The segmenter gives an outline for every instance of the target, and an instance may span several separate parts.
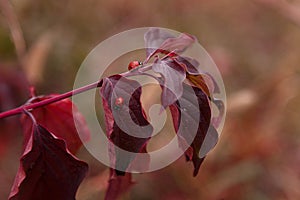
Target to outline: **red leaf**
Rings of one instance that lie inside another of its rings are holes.
[[[162,78],[156,78],[162,88],[161,102],[164,107],[170,106],[174,126],[177,133],[180,148],[184,149],[187,160],[191,160],[194,165],[194,176],[196,176],[203,161],[206,155],[215,145],[218,139],[218,133],[211,124],[211,117],[210,100],[218,107],[220,114],[217,118],[213,118],[212,124],[218,125],[223,114],[224,107],[221,101],[214,98],[211,93],[219,92],[216,82],[207,74],[198,69],[199,63],[194,59],[180,56],[184,51],[197,41],[195,37],[187,34],[182,34],[176,38],[167,32],[159,29],[151,28],[145,35],[145,39],[147,51],[147,57],[144,63],[147,63],[153,56],[157,56],[151,70],[161,74]],[[183,83],[186,78],[192,86],[189,86]],[[159,53],[167,55],[160,59],[158,56]]]
[[[173,58],[175,59],[174,60],[181,65],[182,65],[185,70],[188,74],[194,75],[198,75],[200,73],[199,66],[200,65],[198,61],[194,59],[187,57],[177,56]]]
[[[160,53],[167,54],[171,52],[174,52],[174,56],[183,52],[194,43],[198,40],[193,36],[186,33],[181,34],[177,37],[175,37],[169,33],[160,29],[151,29],[144,35],[147,51],[147,57],[146,62],[154,56],[155,54]],[[158,47],[159,43],[161,43],[160,46],[159,45]]]
[[[175,37],[171,34],[167,32],[162,30],[162,29],[155,28],[151,28],[145,33],[144,38],[145,42],[145,46],[147,51],[146,53],[147,57],[151,56],[163,43],[163,42],[169,38],[173,38]]]
[[[157,60],[153,65],[152,67],[153,71],[154,71],[161,74],[162,76],[162,93],[161,98],[162,104],[165,108],[173,103],[180,98],[183,92],[183,89],[182,84],[186,77],[186,74],[184,70],[180,65],[173,61],[165,61]]]
[[[128,79],[119,75],[115,75],[104,79],[102,87],[100,91],[102,96],[102,100],[105,113],[106,132],[111,142],[110,149],[110,158],[113,166],[115,166],[117,175],[124,175],[126,171],[135,158],[135,155],[129,154],[126,151],[135,153],[144,152],[147,144],[153,132],[153,128],[145,117],[140,100],[141,94],[141,85],[136,81]],[[122,105],[119,104],[119,98],[122,98]],[[114,148],[114,144],[122,149]]]
[[[26,133],[26,135],[30,135],[26,143],[24,152],[20,161],[20,166],[13,186],[9,198],[11,200],[20,200],[18,199],[27,200],[52,200],[54,199],[59,200],[74,199],[79,185],[85,176],[89,166],[83,162],[78,160],[67,151],[65,142],[62,140],[57,138],[45,128],[39,125],[34,123],[30,133]]]
[[[208,81],[212,81],[211,80],[208,76],[204,74],[198,75],[193,75],[187,74],[187,78],[190,83],[194,86],[199,88],[200,89],[205,92],[205,93],[209,98],[211,95],[209,89],[213,87],[213,83]],[[209,85],[211,86],[209,87],[208,85]],[[213,91],[213,90],[214,89],[210,90]],[[208,84],[206,83],[210,83]]]
[[[184,88],[182,97],[177,102],[170,106],[170,110],[172,115],[174,127],[178,137],[179,141],[179,146],[184,149],[186,149],[186,145],[190,144],[189,148],[185,152],[187,160],[191,160],[194,166],[194,170],[193,175],[196,176],[203,161],[206,154],[210,149],[214,147],[218,139],[218,134],[214,127],[210,125],[211,119],[211,111],[209,102],[206,94],[200,89],[196,87],[192,87],[185,84],[183,84]],[[197,131],[195,135],[193,135],[193,132],[196,127]],[[196,95],[196,101],[194,100]],[[199,107],[200,113],[198,110]]]
[[[118,176],[113,169],[110,169],[110,176],[109,185],[105,196],[105,200],[115,200],[125,193],[132,187],[134,183],[132,181],[131,173],[125,173],[125,175],[123,176]]]
[[[47,129],[57,137],[64,140],[66,142],[68,150],[72,153],[75,154],[83,144],[79,136],[76,128],[80,128],[79,132],[84,134],[81,137],[83,141],[87,141],[90,137],[90,133],[85,121],[83,117],[77,110],[75,106],[70,99],[65,99],[58,102],[53,103],[43,107],[35,109],[31,112],[35,117],[37,122],[41,125]],[[30,138],[31,130],[32,126],[29,126],[28,120],[31,121],[27,115],[23,115],[22,120],[23,128],[26,129],[25,134],[25,145]],[[55,96],[57,95],[49,95],[47,96],[35,97],[30,103],[38,102]],[[77,125],[76,127],[74,121],[76,121]],[[73,112],[71,111],[73,107]]]

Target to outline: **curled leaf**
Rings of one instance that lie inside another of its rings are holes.
[[[153,131],[153,128],[147,120],[144,113],[140,100],[141,94],[141,86],[137,81],[128,79],[119,75],[115,75],[104,79],[103,85],[100,91],[101,93],[103,105],[105,111],[106,133],[111,143],[109,147],[110,149],[110,157],[112,164],[116,169],[116,175],[124,175],[125,172],[136,157],[134,153],[138,153],[144,151]],[[122,98],[122,105],[119,104],[119,98]]]
[[[187,74],[187,79],[193,86],[197,87],[203,91],[209,98],[211,95],[209,88],[211,88],[211,91],[213,91],[212,86],[213,88],[213,83],[212,83],[210,78],[204,74],[198,75],[193,75]]]
[[[183,68],[175,62],[173,61],[163,61],[157,60],[153,65],[152,69],[156,72],[161,74],[162,78],[161,82],[162,88],[162,94],[161,98],[162,104],[165,108],[173,103],[180,98],[183,92],[182,82],[185,80],[186,74]]]
[[[146,52],[147,57],[150,57],[156,50],[157,49],[161,46],[163,42],[169,38],[173,38],[175,37],[171,34],[167,32],[162,30],[162,29],[155,28],[151,28],[145,33],[144,38],[145,42]]]
[[[193,36],[189,34],[185,33],[180,34],[178,37],[175,37],[171,34],[163,30],[153,28],[155,29],[149,29],[149,30],[145,35],[145,41],[147,52],[147,57],[145,61],[146,62],[151,59],[154,55],[160,53],[165,54],[169,54],[170,52],[174,52],[174,56],[183,52],[194,43],[198,40]],[[161,43],[160,46],[159,45],[158,47],[159,43]]]
[[[178,56],[174,58],[173,59],[183,67],[188,74],[193,75],[197,75],[202,72],[199,71],[199,65],[200,65],[198,61],[194,59],[188,57]]]

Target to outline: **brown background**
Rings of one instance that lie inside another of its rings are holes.
[[[129,199],[200,199],[211,200],[230,199],[260,200],[287,199],[300,199],[300,127],[299,123],[300,115],[299,71],[300,55],[300,0],[268,0],[232,1],[220,0],[216,1],[202,0],[129,1],[63,0],[44,1],[24,0],[13,0],[10,5],[4,0],[0,0],[0,111],[7,110],[25,102],[28,95],[25,88],[27,78],[30,84],[36,85],[39,94],[63,92],[72,89],[75,74],[81,63],[90,50],[100,42],[112,35],[131,28],[149,26],[159,26],[193,34],[212,56],[219,68],[223,76],[228,97],[228,111],[225,127],[217,147],[209,154],[196,178],[192,178],[192,164],[186,164],[182,158],[165,169],[156,172],[133,176],[137,183],[124,198]],[[0,121],[0,199],[7,199],[19,163],[18,158],[21,152],[22,137],[16,117]],[[90,172],[78,191],[78,199],[90,200],[102,198],[107,186],[108,171],[106,167],[97,162],[83,149],[79,156],[90,163]],[[127,69],[124,64],[123,71]]]

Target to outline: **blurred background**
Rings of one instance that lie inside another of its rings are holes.
[[[208,154],[196,178],[192,178],[192,165],[186,163],[183,157],[165,169],[150,173],[134,175],[134,179],[137,183],[122,199],[167,199],[244,200],[300,199],[300,65],[300,0],[254,0],[244,1],[234,0],[230,1],[222,0],[215,1],[201,0],[130,1],[120,0],[111,1],[95,0],[61,0],[45,1],[23,0],[0,0],[0,112],[23,104],[28,98],[28,85],[36,85],[38,94],[59,93],[71,90],[77,70],[85,57],[99,42],[119,32],[136,27],[153,26],[163,27],[193,34],[210,54],[216,63],[223,76],[228,98],[228,110],[224,129],[216,148]],[[22,147],[22,136],[17,116],[0,120],[0,199],[7,199],[18,167]],[[79,200],[102,199],[106,190],[109,173],[107,168],[94,159],[83,149],[78,156],[90,164],[89,174],[80,187],[77,196]],[[121,68],[124,72],[127,67],[127,63]]]

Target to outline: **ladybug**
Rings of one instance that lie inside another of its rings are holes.
[[[115,104],[115,105],[120,106],[123,104],[124,100],[122,97],[118,97],[117,99],[116,97]]]
[[[119,97],[115,99],[115,102],[114,109],[119,110],[120,110],[120,109],[124,102],[124,99],[121,97]]]
[[[141,64],[142,66],[142,62],[138,61],[131,61],[128,66],[128,70],[131,70],[136,68],[140,66]]]

